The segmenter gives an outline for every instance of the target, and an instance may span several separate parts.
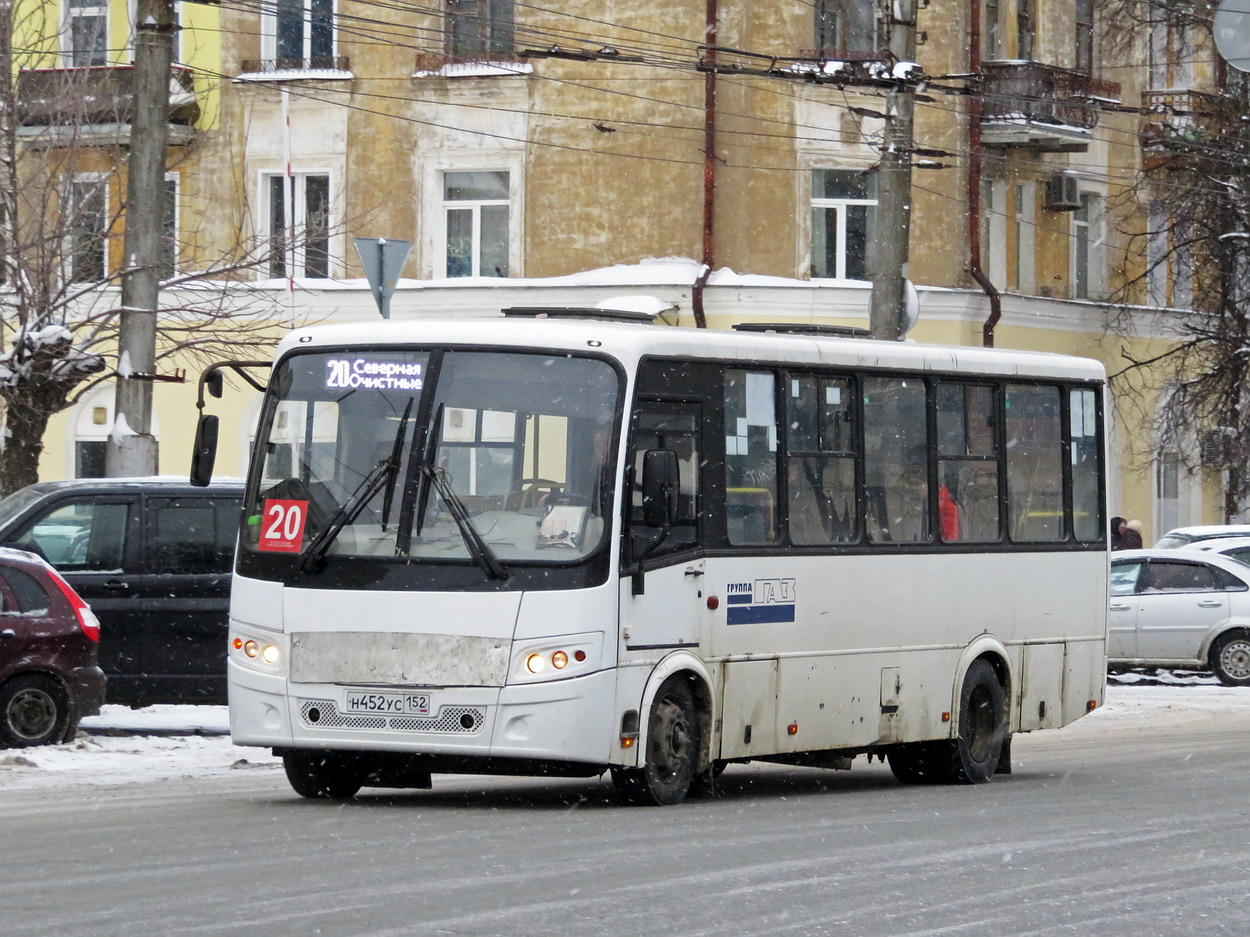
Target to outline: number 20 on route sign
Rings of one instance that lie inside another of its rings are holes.
[[[289,500],[267,499],[264,503],[258,549],[262,551],[300,553],[307,514],[308,502],[303,500]]]

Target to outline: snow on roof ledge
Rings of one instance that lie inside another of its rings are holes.
[[[595,309],[644,313],[653,316],[657,316],[665,312],[674,310],[678,307],[673,303],[664,301],[657,297],[648,295],[633,295],[608,298],[595,304]]]

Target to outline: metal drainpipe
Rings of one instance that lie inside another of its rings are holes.
[[[969,98],[969,161],[968,165],[969,267],[972,277],[981,286],[989,301],[990,314],[982,327],[983,347],[993,347],[995,338],[994,330],[1001,316],[1001,294],[982,269],[980,244],[981,240],[980,195],[982,157],[980,124],[981,118],[981,98],[979,92]],[[981,39],[981,0],[972,0],[970,7],[970,72],[975,75],[981,75],[980,43]]]
[[[692,287],[692,307],[696,328],[708,328],[704,306],[704,290],[713,269],[714,257],[714,205],[715,183],[716,105],[716,50],[718,27],[718,0],[707,0],[705,37],[708,48],[707,59],[708,69],[705,74],[704,181],[703,208],[703,262],[704,268]]]

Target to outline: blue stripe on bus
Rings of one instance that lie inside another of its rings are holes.
[[[738,595],[729,595],[727,598],[727,603],[733,605],[750,604],[754,597],[750,594],[740,594]]]
[[[795,605],[759,605],[742,608],[727,608],[727,625],[741,624],[795,622]]]

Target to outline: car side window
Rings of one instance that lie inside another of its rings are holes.
[[[3,614],[17,614],[37,616],[45,615],[49,612],[50,603],[46,591],[34,577],[23,571],[6,567],[0,567],[0,577],[9,588],[7,592],[1,593],[4,598]]]
[[[1138,591],[1137,586],[1140,573],[1144,564],[1140,562],[1113,563],[1110,572],[1110,594],[1115,595],[1125,595],[1132,594]]]
[[[88,502],[63,503],[37,519],[12,541],[11,545],[36,553],[62,571],[113,571],[123,569],[129,504],[117,502]]]
[[[1142,592],[1185,592],[1220,591],[1224,588],[1223,581],[1212,568],[1203,564],[1166,561],[1153,561],[1148,566]]]
[[[149,534],[147,540],[148,568],[154,571],[193,573],[215,573],[229,571],[233,556],[239,511],[238,499],[185,498],[149,499]]]

